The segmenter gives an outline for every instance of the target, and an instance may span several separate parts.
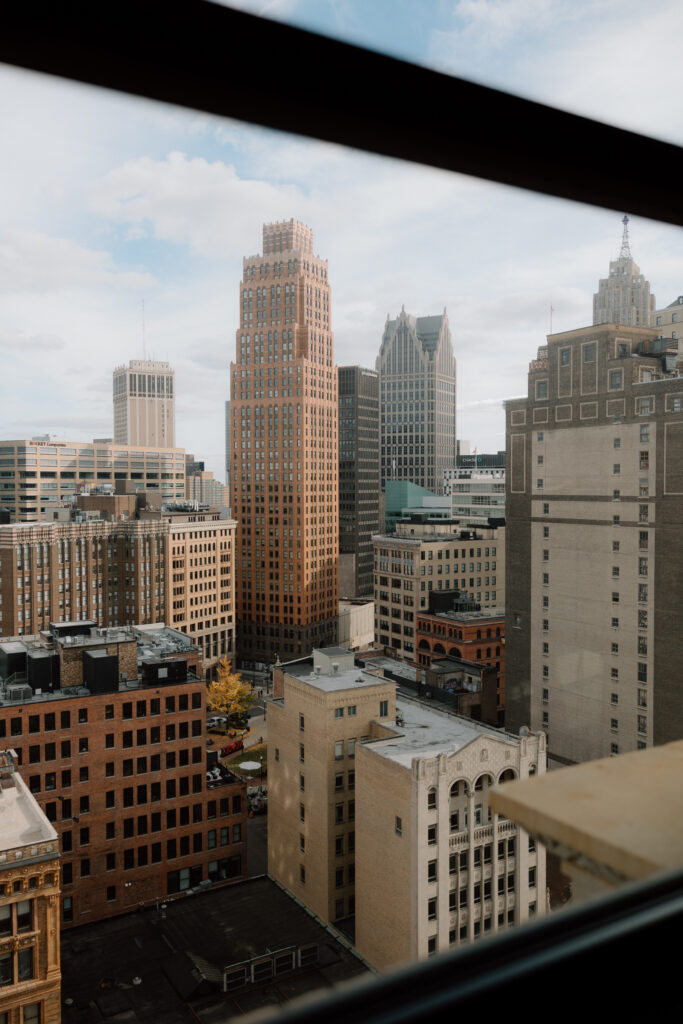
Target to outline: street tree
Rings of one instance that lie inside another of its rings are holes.
[[[224,656],[219,663],[217,669],[217,678],[209,685],[207,693],[207,704],[212,712],[230,715],[243,715],[255,700],[256,696],[251,685],[243,680],[239,673],[233,672],[230,661]]]

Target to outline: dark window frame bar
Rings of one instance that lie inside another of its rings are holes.
[[[68,3],[14,3],[5,5],[0,16],[0,61],[30,69],[252,123],[561,197],[683,226],[683,148],[608,125],[300,29],[226,8],[205,0],[85,2]],[[625,70],[625,83],[637,88],[637,74]]]

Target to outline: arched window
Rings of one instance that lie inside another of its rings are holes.
[[[517,776],[514,770],[510,768],[503,771],[499,777],[498,782],[503,783],[514,780]]]

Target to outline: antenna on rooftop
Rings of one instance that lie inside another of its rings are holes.
[[[629,219],[627,215],[624,215],[622,222],[624,226],[621,247],[619,257],[621,259],[631,259],[632,257],[630,249],[628,226]]]
[[[142,302],[142,331],[143,353],[143,360],[146,360],[147,357],[146,352],[145,320],[145,302],[143,297]]]

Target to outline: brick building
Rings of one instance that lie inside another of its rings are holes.
[[[240,293],[240,323],[236,340],[236,360],[231,365],[230,437],[231,451],[230,487],[232,508],[237,520],[237,587],[239,658],[245,667],[307,655],[313,647],[336,642],[338,605],[339,506],[338,393],[331,324],[331,295],[327,262],[314,254],[312,229],[294,220],[263,225],[263,254],[245,258]]]
[[[233,548],[236,523],[212,509],[199,510],[193,502],[149,505],[147,494],[135,494],[131,481],[120,481],[120,493],[79,493],[73,510],[62,509],[58,521],[0,526],[0,635],[32,635],[50,627],[50,623],[89,618],[102,627],[165,622],[186,633],[200,649],[208,673],[222,656],[234,656],[235,633]]]
[[[144,902],[211,882],[242,878],[246,872],[246,788],[219,766],[207,771],[205,682],[187,671],[182,634],[169,635],[170,656],[150,649],[150,637],[144,633],[140,651],[135,633],[122,629],[96,630],[91,623],[54,624],[51,632],[0,643],[0,675],[4,678],[0,716],[0,739],[16,748],[22,776],[59,835],[62,853],[62,922],[64,926],[97,920],[133,909]]]
[[[0,1020],[5,1024],[58,1024],[61,1019],[59,917],[59,850],[56,831],[46,818],[17,771],[13,751],[0,751]]]
[[[458,591],[448,593],[431,592],[429,610],[418,613],[416,637],[417,645],[417,664],[426,668],[430,666],[435,658],[452,657],[492,668],[497,673],[498,711],[503,715],[505,704],[505,609],[477,609],[474,602],[461,598]]]
[[[501,526],[463,529],[459,522],[450,520],[436,523],[412,521],[396,523],[396,533],[374,536],[375,645],[390,649],[405,660],[414,662],[416,657],[416,617],[428,608],[432,593],[460,589],[484,609],[496,609],[503,591],[505,572],[505,528]]]

